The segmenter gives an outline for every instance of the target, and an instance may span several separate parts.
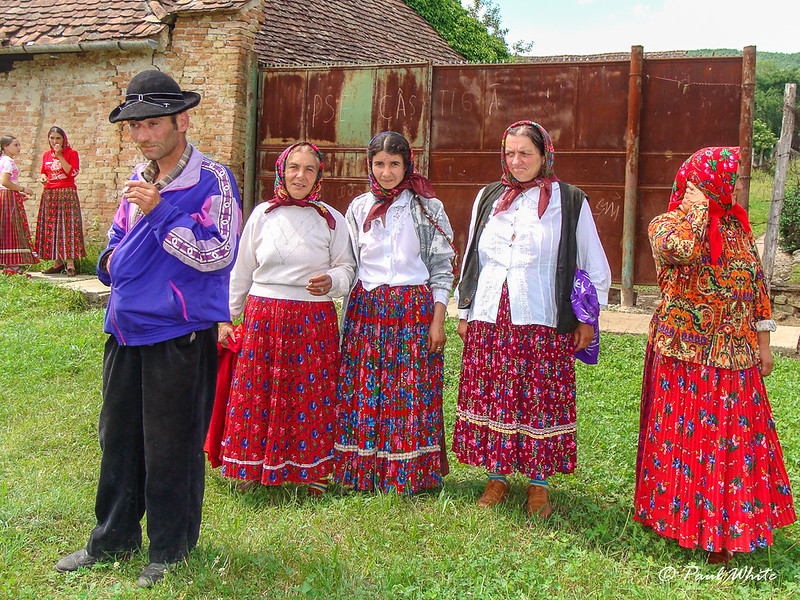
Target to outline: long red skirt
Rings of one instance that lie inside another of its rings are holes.
[[[697,547],[710,551],[749,552],[772,543],[772,530],[796,521],[790,487],[766,391],[758,368],[731,370],[690,363],[655,354],[648,347],[644,375],[634,518],[651,527],[662,536],[674,539],[683,547]]]
[[[503,288],[496,323],[470,321],[463,354],[453,446],[454,451],[460,462],[484,468],[491,472],[507,474],[518,472],[532,478],[543,479],[557,472],[572,473],[576,466],[576,400],[573,343],[571,334],[559,334],[554,328],[538,325],[513,325],[511,321],[507,289]]]
[[[443,467],[443,358],[441,354],[429,354],[426,347],[428,330],[432,320],[434,304],[430,290],[425,286],[379,287],[367,292],[359,283],[352,292],[346,314],[338,392],[341,407],[335,451],[335,480],[362,490],[377,489],[405,494],[440,485]]]
[[[24,206],[22,194],[0,187],[0,264],[10,266],[33,264],[39,262],[34,252]]]
[[[36,247],[39,258],[53,260],[57,259],[80,258],[86,256],[82,227],[82,221],[79,201],[76,188],[71,187],[62,188],[45,188],[42,194],[37,220],[36,239]]]
[[[330,473],[333,450],[335,418],[336,376],[339,360],[339,331],[334,303],[284,300],[249,296],[244,311],[244,335],[233,376],[220,455],[223,475],[231,478],[258,481],[266,485],[277,485],[284,482],[309,483],[322,479]]]

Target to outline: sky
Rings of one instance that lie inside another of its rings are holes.
[[[591,54],[613,52],[629,52],[632,45],[642,45],[645,52],[718,48],[732,48],[740,50],[746,45],[756,45],[759,51],[792,53],[800,52],[800,36],[797,32],[800,21],[800,0],[519,0],[493,0],[499,6],[504,29],[508,28],[507,40],[510,44],[518,40],[533,41],[532,55]]]

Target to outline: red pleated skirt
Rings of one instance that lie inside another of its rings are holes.
[[[440,485],[446,467],[444,451],[442,399],[443,385],[443,356],[427,353],[427,334],[433,315],[433,297],[427,286],[379,287],[367,292],[359,283],[352,292],[346,314],[338,392],[341,410],[335,447],[335,480],[362,490],[377,489],[405,494]]]
[[[559,334],[554,328],[538,325],[512,325],[507,290],[504,286],[495,323],[470,321],[463,354],[453,446],[454,451],[460,462],[484,468],[489,471],[506,474],[518,472],[535,479],[543,479],[555,473],[572,473],[576,466],[576,400],[573,343],[571,334]]]
[[[10,266],[34,264],[39,262],[34,252],[27,220],[22,194],[0,187],[0,264]]]
[[[339,362],[339,332],[334,303],[284,300],[249,296],[244,311],[244,335],[233,374],[220,453],[223,475],[234,479],[255,480],[267,485],[277,485],[284,482],[309,483],[322,479],[330,473],[333,453],[335,417],[336,375]]]
[[[651,527],[662,536],[674,539],[683,547],[697,547],[710,551],[749,552],[772,543],[772,530],[796,521],[791,491],[763,379],[757,367],[741,370],[729,370],[686,362],[659,355],[648,349],[644,374],[634,518]]]
[[[76,188],[71,187],[47,188],[43,191],[37,220],[36,239],[36,248],[40,259],[56,259],[79,258],[86,256],[82,227],[82,220],[79,201]]]

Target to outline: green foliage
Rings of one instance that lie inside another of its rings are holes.
[[[782,250],[790,253],[800,249],[800,186],[787,186],[785,190],[779,226],[779,244]]]
[[[756,66],[755,97],[755,104],[754,117],[764,123],[777,139],[780,135],[782,125],[785,83],[795,82],[800,88],[800,65],[785,67],[778,67],[772,59],[757,62]],[[800,124],[796,122],[796,128]]]
[[[146,551],[73,574],[57,574],[52,566],[60,556],[83,545],[94,522],[93,505],[100,454],[96,430],[101,403],[102,311],[81,308],[73,293],[21,277],[0,277],[0,597],[18,600],[80,600],[269,599],[323,598],[327,600],[464,599],[530,600],[542,598],[735,600],[757,598],[796,598],[800,592],[800,527],[796,524],[774,531],[774,547],[737,556],[732,566],[756,574],[767,568],[775,580],[721,577],[719,567],[706,565],[702,551],[684,549],[631,519],[641,374],[645,344],[644,336],[602,335],[600,365],[576,365],[579,422],[578,437],[579,467],[573,475],[551,478],[555,515],[545,523],[526,519],[523,510],[526,480],[515,475],[507,503],[489,511],[474,506],[486,478],[481,469],[460,465],[450,453],[451,472],[441,489],[409,496],[347,492],[337,485],[321,500],[310,500],[301,486],[264,487],[242,496],[224,478],[208,469],[200,543],[188,560],[154,589],[142,593],[133,582],[147,560]],[[800,361],[777,356],[774,372],[766,381],[791,480],[797,483],[800,451]],[[461,344],[449,320],[445,373],[446,437],[451,441],[459,374]]]
[[[765,122],[758,118],[755,118],[753,126],[753,150],[755,156],[762,156],[769,157],[775,144],[777,143],[778,139],[769,128]]]
[[[750,223],[752,227],[753,234],[756,239],[765,234],[771,201],[773,181],[772,175],[768,170],[762,169],[753,169],[751,173],[748,213]]]
[[[404,0],[408,5],[429,22],[450,46],[470,61],[483,62],[496,62],[510,59],[510,54],[504,37],[505,30],[499,29],[499,20],[494,34],[488,30],[486,25],[468,12],[458,0]],[[497,12],[491,14],[497,17]]]

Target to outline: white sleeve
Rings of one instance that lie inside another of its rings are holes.
[[[327,272],[332,281],[332,286],[328,296],[336,298],[345,296],[351,289],[355,275],[356,263],[352,247],[348,224],[344,217],[338,211],[330,210],[336,220],[336,227],[331,233],[331,239],[329,250],[331,267]]]
[[[463,272],[466,262],[466,252],[469,252],[472,243],[477,217],[479,201],[483,194],[486,187],[482,187],[479,191],[473,203],[473,204],[468,232],[468,238],[466,243],[464,260],[462,260],[462,270],[460,274],[460,278],[463,278],[464,272]],[[471,309],[458,309],[458,319],[468,319],[471,311]],[[459,297],[458,286],[455,287],[454,295],[456,306],[459,304]]]
[[[611,283],[611,270],[596,228],[592,213],[586,198],[584,198],[581,208],[576,231],[578,248],[577,267],[587,272],[589,278],[596,289],[600,306],[608,305],[608,296]]]
[[[253,283],[253,275],[257,266],[256,249],[260,241],[258,233],[260,228],[256,225],[261,223],[263,212],[256,209],[247,221],[241,236],[236,260],[230,276],[229,307],[231,320],[238,318],[243,312],[247,296]]]

